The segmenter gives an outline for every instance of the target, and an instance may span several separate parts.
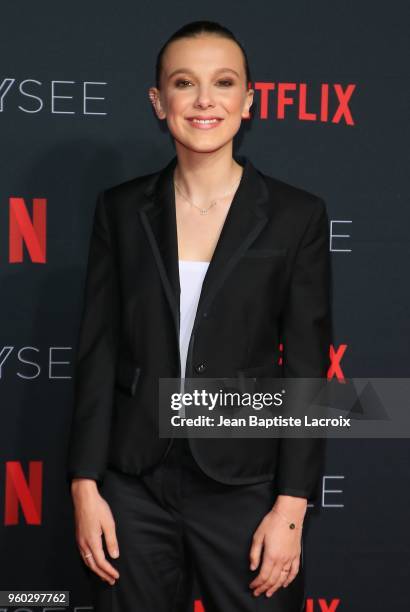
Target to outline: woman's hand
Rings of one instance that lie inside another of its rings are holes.
[[[115,584],[115,579],[119,578],[119,573],[107,560],[104,553],[101,536],[104,534],[107,549],[111,557],[116,559],[119,555],[114,520],[109,505],[99,492],[95,480],[83,478],[76,478],[72,480],[71,491],[75,511],[76,541],[85,564],[105,581],[112,585]]]
[[[263,561],[259,573],[249,585],[254,591],[254,597],[266,591],[266,596],[270,597],[280,586],[286,587],[296,576],[299,570],[301,549],[302,525],[307,503],[303,498],[290,498],[286,496],[278,496],[278,500],[270,511],[263,519],[254,533],[250,553],[251,570],[255,570],[259,566],[263,547]],[[294,521],[298,528],[291,529],[284,519],[283,515]],[[275,507],[280,512],[281,516],[276,512]],[[286,497],[289,501],[282,502]]]

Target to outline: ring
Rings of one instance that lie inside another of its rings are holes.
[[[89,553],[85,555],[84,556],[85,559],[93,556],[93,554],[91,553]]]

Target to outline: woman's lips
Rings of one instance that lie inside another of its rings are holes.
[[[218,119],[207,122],[194,121],[193,119],[187,119],[191,126],[197,129],[203,130],[207,130],[212,129],[218,126],[223,120],[224,119]]]

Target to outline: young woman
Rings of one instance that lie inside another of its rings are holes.
[[[162,377],[326,377],[330,338],[328,223],[325,202],[318,196],[263,174],[246,157],[233,154],[233,140],[254,101],[247,58],[242,47],[230,31],[214,22],[202,21],[185,25],[166,42],[158,56],[156,85],[148,93],[158,119],[166,120],[177,154],[164,169],[106,189],[98,199],[90,245],[84,306],[76,364],[76,402],[72,426],[68,473],[74,505],[78,548],[94,582],[96,611],[155,612],[190,609],[192,579],[195,574],[205,611],[301,611],[304,601],[302,530],[308,500],[315,500],[323,463],[323,445],[321,439],[165,439],[158,436],[158,380]],[[282,364],[279,359],[279,343],[283,343]]]

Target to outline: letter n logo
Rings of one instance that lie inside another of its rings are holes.
[[[10,197],[9,215],[9,259],[10,263],[21,263],[23,260],[23,240],[33,263],[46,263],[46,210],[47,200],[44,198],[33,198],[33,217],[31,219],[23,198],[15,197]]]
[[[24,515],[26,523],[32,525],[41,525],[42,501],[42,487],[43,465],[43,461],[29,461],[29,480],[28,484],[19,461],[7,461],[6,466],[5,493],[5,525],[17,525],[19,517],[18,510],[20,506]]]

